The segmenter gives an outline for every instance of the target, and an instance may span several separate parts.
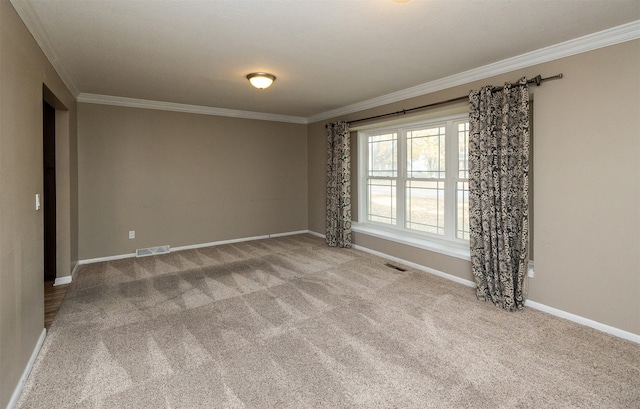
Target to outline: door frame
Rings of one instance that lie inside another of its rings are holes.
[[[70,135],[75,135],[75,114],[72,116],[69,110],[43,82],[42,93],[44,100],[55,109],[55,155],[56,201],[56,272],[55,285],[70,283],[73,270],[77,265],[77,164],[72,164],[72,158],[77,158],[77,140]],[[72,243],[76,243],[76,248],[72,249]],[[44,219],[42,227],[44,232]]]

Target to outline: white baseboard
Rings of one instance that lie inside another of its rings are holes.
[[[618,337],[632,342],[640,344],[640,335],[626,331],[604,324],[552,307],[530,300],[525,301],[526,306],[575,322],[595,329]]]
[[[54,286],[56,286],[70,284],[75,276],[76,273],[81,263],[77,262],[76,263],[70,275],[62,277],[58,277],[55,279]]]
[[[7,409],[13,409],[17,403],[20,397],[25,386],[30,373],[37,358],[46,336],[46,329],[43,328],[43,330],[32,352],[31,356],[15,389],[7,406]]]
[[[552,307],[531,300],[527,300],[524,305],[550,314],[609,334],[636,343],[640,344],[640,335],[626,331],[583,317]],[[400,263],[419,270],[427,272],[452,281],[453,281],[475,289],[477,283],[415,263],[357,245],[353,245],[354,249],[362,251],[393,261]]]
[[[175,247],[171,247],[171,252],[183,250],[203,248],[228,244],[273,238],[293,235],[310,233],[316,235],[319,233],[314,233],[307,230],[300,230],[298,231],[284,232],[255,236],[211,242],[198,244]],[[129,253],[131,254],[126,254],[111,256],[88,259],[78,261],[78,265],[123,259],[136,257],[136,253]],[[324,235],[320,236],[324,238]]]
[[[312,231],[308,230],[310,231],[306,231],[310,234],[321,238],[326,239],[326,235],[324,234]]]
[[[270,238],[282,237],[287,236],[293,235],[304,234],[309,233],[309,230],[299,230],[301,231],[296,231],[280,233],[270,234],[269,237]]]
[[[424,271],[429,273],[464,285],[470,287],[474,287],[476,286],[475,282],[450,274],[437,270],[412,262],[388,255],[388,254],[380,252],[361,246],[357,245],[353,245],[352,247],[357,250],[363,251],[395,262],[403,264],[418,270]]]
[[[72,282],[72,277],[70,274],[69,276],[59,277],[56,278],[54,282],[54,286],[64,285],[69,284]]]
[[[81,263],[77,262],[76,263],[71,273],[71,277],[74,278],[79,268],[80,264]]]
[[[82,265],[84,264],[88,264],[100,262],[117,260],[136,257],[136,253],[128,253],[130,254],[126,254],[111,256],[103,257],[81,260],[78,261],[78,264]]]
[[[278,233],[256,236],[240,238],[206,243],[191,245],[176,247],[171,249],[172,252],[176,251],[209,247],[235,243],[251,241],[260,240],[271,238],[281,237],[308,233],[308,230],[301,230],[299,231],[295,231]]]
[[[261,236],[256,236],[225,240],[213,242],[182,246],[176,247],[171,249],[171,252],[209,247],[242,242],[252,241],[257,240],[268,239],[271,235],[259,235]]]

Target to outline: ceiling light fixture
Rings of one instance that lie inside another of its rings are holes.
[[[247,75],[247,78],[253,86],[259,89],[265,89],[272,85],[276,78],[274,75],[268,73],[260,72],[252,73]]]

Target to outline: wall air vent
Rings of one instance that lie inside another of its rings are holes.
[[[160,254],[165,254],[170,252],[170,246],[168,245],[165,245],[161,246],[153,247],[141,249],[136,250],[136,257],[142,257],[155,255]]]

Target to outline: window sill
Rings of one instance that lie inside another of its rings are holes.
[[[450,243],[437,241],[426,238],[413,236],[403,232],[397,231],[393,231],[366,224],[352,222],[352,231],[383,239],[410,246],[438,253],[468,261],[470,260],[469,246],[464,244]]]

